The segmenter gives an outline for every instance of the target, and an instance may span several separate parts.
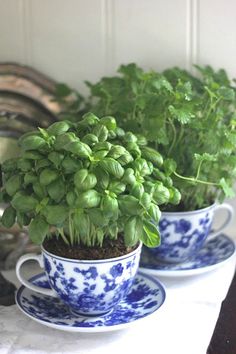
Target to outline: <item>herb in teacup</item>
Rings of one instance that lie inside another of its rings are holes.
[[[125,131],[117,126],[116,119],[110,116],[105,116],[100,119],[92,113],[86,113],[81,121],[74,123],[66,120],[54,123],[46,129],[42,129],[24,134],[19,140],[21,151],[20,157],[8,160],[2,164],[3,180],[3,186],[1,190],[2,200],[10,205],[5,209],[1,221],[4,226],[11,227],[16,221],[21,226],[29,226],[29,234],[32,241],[41,244],[45,237],[60,236],[66,244],[72,245],[79,244],[89,246],[102,246],[104,238],[116,239],[122,233],[126,246],[134,246],[140,239],[146,246],[157,246],[160,241],[159,232],[157,226],[161,215],[159,205],[170,203],[178,203],[180,199],[180,193],[173,185],[171,177],[172,170],[167,171],[160,153],[146,146],[146,139],[140,135]]]
[[[235,88],[224,70],[215,71],[210,67],[196,67],[199,73],[197,78],[188,72],[175,67],[160,73],[153,71],[145,71],[134,64],[120,65],[119,75],[111,77],[103,77],[96,85],[87,81],[91,94],[87,104],[97,115],[102,112],[116,116],[120,126],[136,133],[142,133],[147,139],[151,146],[161,152],[166,161],[167,171],[170,167],[175,176],[174,180],[182,195],[182,202],[176,209],[193,210],[207,206],[218,199],[222,201],[227,197],[232,197],[234,193],[232,188],[236,177],[236,108]],[[168,209],[174,209],[169,204]]]

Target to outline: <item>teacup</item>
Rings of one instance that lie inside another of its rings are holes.
[[[234,212],[233,208],[229,204],[225,203],[220,205],[214,204],[206,208],[187,212],[162,212],[162,214],[159,225],[159,229],[161,234],[161,246],[154,248],[150,248],[149,251],[162,262],[167,263],[181,263],[191,258],[203,247],[205,242],[219,235],[231,222],[233,218]],[[227,211],[227,217],[221,226],[216,230],[212,231],[212,225],[215,212],[222,210]]]
[[[64,258],[50,253],[42,247],[42,252],[40,255],[34,254],[27,254],[22,256],[18,261],[16,265],[16,273],[19,281],[28,288],[32,290],[48,296],[59,297],[70,309],[74,313],[82,315],[100,315],[111,310],[125,297],[132,285],[133,281],[138,269],[142,244],[140,243],[138,247],[130,253],[120,257],[101,260],[79,260]],[[29,260],[36,260],[44,270],[51,288],[49,289],[35,285],[26,280],[21,273],[21,265]]]

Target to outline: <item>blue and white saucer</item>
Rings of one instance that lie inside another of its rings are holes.
[[[93,317],[78,316],[71,313],[67,306],[62,303],[59,299],[37,293],[23,286],[19,288],[16,294],[16,303],[22,312],[34,320],[44,325],[61,330],[73,332],[102,332],[115,330],[123,328],[138,320],[142,319],[158,310],[163,304],[165,300],[166,294],[164,287],[158,280],[151,276],[138,272],[135,278],[134,282],[130,291],[123,301],[118,304],[113,310],[108,313],[101,316]],[[35,284],[48,288],[49,286],[44,273],[33,277],[29,281]]]
[[[211,240],[207,241],[204,246],[194,257],[187,261],[182,263],[177,264],[173,264],[161,263],[147,248],[143,247],[141,256],[140,265],[140,269],[145,273],[160,276],[178,277],[183,276],[195,275],[207,272],[211,270],[215,269],[220,266],[229,261],[236,254],[234,241],[225,235],[221,233],[220,235]]]

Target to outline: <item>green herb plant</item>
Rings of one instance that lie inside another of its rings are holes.
[[[89,246],[102,246],[104,238],[116,239],[122,233],[126,246],[133,246],[140,240],[147,246],[158,246],[160,239],[157,226],[161,215],[159,205],[170,203],[178,203],[180,199],[180,193],[173,185],[171,177],[172,170],[168,164],[164,162],[160,153],[146,146],[146,139],[140,135],[135,135],[118,127],[115,118],[106,115],[100,119],[92,113],[86,113],[82,120],[76,123],[69,121],[58,121],[47,128],[27,133],[20,137],[19,144],[21,151],[20,157],[8,160],[2,164],[3,184],[1,191],[1,199],[10,205],[4,211],[1,221],[4,226],[9,228],[16,222],[21,226],[28,226],[31,240],[38,244],[42,243],[45,237],[62,237],[65,243],[72,246],[78,244]]]
[[[182,201],[177,207],[168,205],[168,210],[194,210],[208,206],[217,200],[222,201],[226,198],[234,196],[233,187],[236,175],[236,108],[235,88],[224,70],[215,71],[210,67],[196,67],[199,76],[194,76],[187,71],[177,68],[172,68],[160,73],[153,71],[146,72],[135,64],[120,65],[117,76],[102,78],[98,83],[94,84],[87,82],[91,93],[88,103],[90,109],[97,114],[104,112],[109,115],[114,115],[122,128],[130,130],[136,133],[142,133],[154,149],[158,149],[172,170],[175,185],[181,191]]]

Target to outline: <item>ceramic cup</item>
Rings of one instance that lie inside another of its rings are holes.
[[[163,212],[159,224],[159,228],[161,235],[161,246],[154,248],[150,248],[149,251],[162,262],[169,263],[180,263],[189,259],[197,253],[203,246],[206,240],[210,240],[218,235],[229,225],[233,218],[234,212],[233,208],[229,204],[225,203],[220,205],[214,204],[206,208],[194,211],[184,212]],[[226,210],[226,218],[222,225],[217,230],[211,231],[213,219],[216,211],[222,211]]]
[[[22,256],[18,261],[16,265],[16,273],[19,281],[27,287],[39,293],[46,295],[60,298],[70,309],[74,313],[82,315],[100,315],[109,311],[123,299],[129,290],[131,286],[138,269],[142,244],[140,244],[135,250],[128,254],[120,257],[103,260],[79,260],[69,259],[57,256],[50,253],[42,247],[42,252],[40,255],[34,254],[27,254]],[[52,289],[46,289],[42,287],[34,285],[27,281],[21,273],[21,265],[29,260],[36,260],[44,270],[50,285]]]

